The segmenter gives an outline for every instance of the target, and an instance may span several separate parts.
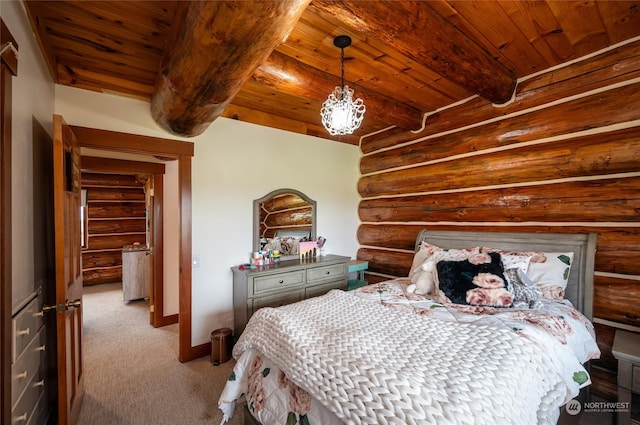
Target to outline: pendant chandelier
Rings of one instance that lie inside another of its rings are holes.
[[[334,38],[333,44],[337,47],[341,49],[341,86],[336,86],[322,106],[320,113],[323,125],[331,135],[337,135],[352,134],[360,125],[363,119],[366,108],[361,98],[353,100],[354,91],[344,84],[344,48],[351,46],[351,38],[345,35],[341,35]]]

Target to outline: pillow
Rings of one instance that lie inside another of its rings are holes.
[[[472,255],[480,253],[480,248],[478,247],[463,249],[444,249],[435,245],[422,241],[417,252],[415,253],[411,268],[408,277],[412,278],[415,273],[421,271],[424,264],[429,261],[435,263],[441,260],[463,260]]]
[[[522,270],[523,274],[527,272],[532,258],[531,256],[510,254],[501,254],[501,260],[505,271],[512,269]]]
[[[541,291],[543,298],[556,301],[562,301],[568,283],[571,266],[574,256],[574,252],[549,252],[547,253],[540,253],[544,256],[533,257],[528,270],[527,275],[531,280]]]
[[[439,288],[452,303],[481,306],[502,307],[510,307],[512,303],[512,296],[508,290],[500,254],[493,252],[482,254],[477,254],[465,260],[459,261],[441,261],[436,264]]]
[[[512,296],[512,307],[523,309],[535,309],[539,310],[543,308],[543,304],[541,300],[541,290],[533,284],[522,270],[517,268],[512,268],[505,271],[505,277],[507,278],[508,286],[508,290]]]
[[[568,283],[570,270],[574,255],[574,252],[535,252],[505,251],[498,249],[483,247],[481,252],[497,252],[503,255],[522,255],[531,257],[529,265],[525,275],[540,289],[543,298],[555,301],[562,301],[564,297],[564,293]]]
[[[412,283],[407,287],[406,291],[410,293],[423,294],[433,294],[438,292],[438,286],[436,268],[436,263],[441,260],[463,260],[480,252],[480,247],[465,249],[444,249],[426,242],[422,241],[417,252],[414,256],[413,262],[408,276]]]
[[[512,278],[513,274],[509,273],[509,271],[521,272],[522,274],[526,274],[532,257],[530,256],[511,254],[501,254],[501,260],[503,265],[504,271],[504,275],[506,279],[509,289],[513,296],[513,292],[511,290]]]

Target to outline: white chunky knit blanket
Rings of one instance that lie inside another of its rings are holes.
[[[291,380],[306,390],[345,422],[351,424],[543,424],[554,422],[566,391],[561,378],[550,367],[546,355],[533,344],[511,331],[464,323],[452,323],[392,309],[362,300],[341,291],[332,291],[326,295],[276,309],[263,307],[254,314],[234,349],[234,357],[238,358],[246,349],[255,348],[276,363]]]

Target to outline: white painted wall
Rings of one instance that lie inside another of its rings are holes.
[[[205,133],[191,140],[169,135],[153,121],[147,102],[111,95],[95,93],[53,84],[32,34],[21,1],[1,1],[0,13],[19,44],[20,50],[19,77],[14,80],[13,131],[13,276],[14,282],[33,282],[32,175],[32,115],[50,132],[53,113],[61,114],[69,124],[195,142],[195,156],[192,163],[193,197],[193,253],[200,257],[200,267],[193,269],[193,320],[192,345],[207,344],[211,330],[232,325],[232,279],[230,267],[247,261],[252,242],[252,215],[253,201],[278,188],[288,187],[302,191],[317,202],[318,234],[327,238],[326,252],[355,257],[358,247],[356,233],[359,222],[357,211],[359,196],[357,192],[359,149],[355,146],[263,127],[223,118],[217,119]],[[165,314],[178,313],[178,255],[177,164],[166,163],[165,190]]]
[[[33,253],[33,159],[32,155],[33,147],[33,119],[38,120],[51,136],[54,105],[54,85],[33,36],[21,2],[15,1],[1,1],[0,15],[16,40],[19,49],[18,76],[13,78],[12,89],[12,211],[12,295],[13,305],[18,304],[32,293],[34,288]]]
[[[218,119],[203,136],[197,139],[193,164],[193,254],[200,256],[200,267],[193,269],[193,345],[206,342],[212,329],[222,326],[232,326],[232,276],[230,268],[235,265],[248,262],[252,246],[253,200],[282,187],[298,189],[317,202],[317,232],[328,239],[326,252],[355,257],[358,247],[356,233],[359,222],[357,211],[359,196],[357,189],[359,149],[354,146],[225,119]]]

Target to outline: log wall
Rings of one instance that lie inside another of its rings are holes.
[[[532,232],[598,232],[595,270],[594,320],[602,358],[594,363],[593,392],[615,400],[616,363],[610,353],[615,331],[618,326],[640,331],[640,41],[633,41],[590,57],[532,75],[519,81],[513,102],[497,107],[478,97],[429,115],[421,132],[417,133],[393,129],[361,139],[361,177],[357,186],[361,196],[358,259],[369,261],[368,280],[374,282],[408,274],[418,231],[423,228],[443,230],[494,230]]]
[[[85,286],[122,281],[122,247],[136,243],[146,244],[146,205],[144,187],[144,180],[132,175],[106,174],[82,172],[82,188],[87,190],[87,243],[82,253],[83,282]]]

